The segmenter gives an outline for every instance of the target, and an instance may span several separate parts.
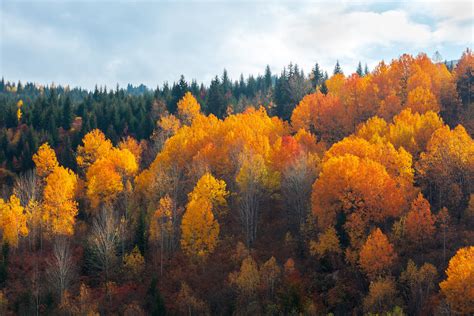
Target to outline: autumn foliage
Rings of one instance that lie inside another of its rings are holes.
[[[6,179],[0,201],[0,230],[3,246],[0,255],[0,312],[8,309],[21,314],[34,310],[50,314],[188,315],[201,314],[273,315],[366,314],[393,315],[470,314],[474,313],[474,236],[471,224],[474,218],[474,147],[471,110],[473,55],[468,50],[453,70],[424,56],[403,55],[388,63],[380,62],[372,72],[342,73],[315,78],[316,71],[297,82],[292,65],[288,89],[299,87],[302,94],[284,111],[292,109],[289,122],[277,116],[280,106],[270,102],[276,84],[269,75],[267,87],[253,99],[236,103],[230,87],[217,91],[174,85],[174,90],[144,97],[144,115],[154,115],[146,138],[134,127],[118,121],[119,128],[77,116],[69,129],[59,129],[58,137],[41,139],[29,156],[32,171],[10,176],[0,161],[0,180]],[[0,141],[20,138],[23,121],[32,114],[15,99],[16,123]],[[207,107],[215,93],[222,92],[224,108],[215,117]],[[174,110],[162,104],[165,97],[173,101]],[[119,119],[122,109],[119,105],[110,117]],[[97,103],[99,98],[93,94],[86,102]],[[74,109],[74,115],[82,115],[83,107]]]
[[[463,314],[470,314],[474,312],[474,247],[470,246],[458,250],[454,257],[450,260],[448,268],[446,271],[447,279],[440,283],[440,287],[454,311]]]

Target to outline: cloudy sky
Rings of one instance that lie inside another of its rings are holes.
[[[0,0],[0,74],[10,81],[31,81],[44,84],[52,82],[90,88],[96,84],[109,86],[144,83],[152,88],[165,81],[174,82],[183,73],[187,79],[196,79],[205,83],[226,68],[233,79],[237,79],[241,72],[245,75],[262,73],[266,64],[270,65],[273,72],[278,72],[290,62],[298,63],[307,73],[316,61],[330,72],[338,58],[346,73],[353,72],[359,60],[373,67],[381,59],[389,61],[403,53],[415,54],[425,51],[430,57],[438,50],[445,60],[457,59],[467,47],[473,47],[474,18],[472,1],[403,2],[369,1],[356,2],[314,1],[152,1],[98,0],[48,1]]]

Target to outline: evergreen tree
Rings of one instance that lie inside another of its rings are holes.
[[[264,81],[264,90],[269,90],[272,86],[272,74],[269,65],[267,65],[265,70]]]
[[[365,64],[364,75],[368,75],[369,73],[369,69],[367,65],[368,64]]]
[[[276,114],[281,118],[285,120],[289,120],[293,110],[305,95],[309,93],[311,89],[311,85],[309,81],[305,80],[304,73],[300,71],[298,66],[290,64],[288,67],[288,73],[285,67],[281,75],[278,79],[275,87],[274,100],[276,104]]]
[[[231,85],[231,83],[229,79],[228,74],[226,69],[224,69],[222,79],[222,86],[224,94],[226,94],[230,91]]]
[[[320,85],[323,78],[323,74],[322,71],[321,71],[318,63],[316,63],[315,66],[312,71],[312,75],[311,79],[312,83],[312,87],[315,88]]]
[[[150,286],[147,293],[148,298],[147,301],[149,311],[152,316],[162,316],[166,315],[166,310],[165,306],[164,301],[160,293],[158,286],[157,278],[154,276],[151,281]]]
[[[364,75],[361,63],[359,60],[358,66],[356,72],[361,78],[363,75]]]
[[[224,95],[223,88],[217,75],[212,81],[208,91],[207,108],[207,112],[215,115],[220,118],[223,117],[226,111],[226,104]]]
[[[255,78],[251,75],[250,75],[247,81],[247,89],[246,93],[247,97],[254,97],[256,93],[257,88],[257,84]]]
[[[140,210],[139,212],[138,221],[135,233],[135,243],[138,247],[141,253],[145,253],[145,252],[147,248],[147,242],[148,240],[146,232],[146,215],[144,211]]]
[[[326,84],[326,80],[324,80],[321,85],[320,90],[321,93],[326,94],[328,93],[328,89]]]
[[[189,88],[187,83],[183,75],[181,75],[179,82],[174,84],[171,93],[171,99],[169,103],[168,104],[168,111],[171,113],[175,113],[177,110],[177,103],[182,99],[185,94],[185,93],[189,91]]]
[[[334,75],[339,74],[343,74],[343,72],[341,68],[338,60],[337,60],[333,73]]]
[[[242,95],[240,94],[245,94],[246,92],[246,85],[243,74],[240,75],[238,91],[238,96]]]
[[[63,107],[62,126],[65,130],[70,130],[72,122],[73,116],[72,111],[72,107],[71,100],[69,95],[67,95]]]

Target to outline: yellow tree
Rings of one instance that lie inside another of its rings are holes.
[[[402,147],[411,154],[416,159],[420,152],[424,151],[431,136],[437,129],[443,126],[443,122],[439,115],[432,111],[428,111],[423,114],[414,112],[410,109],[405,109],[393,118],[393,123],[387,124],[387,122],[377,117],[373,117],[366,122],[360,125],[357,130],[356,135],[369,141],[375,143],[382,141],[392,143],[396,149]]]
[[[131,179],[138,169],[136,158],[128,149],[120,149],[114,148],[109,150],[108,155],[100,158],[90,165],[86,174],[87,184],[87,189],[86,194],[90,201],[93,208],[97,208],[101,203],[106,204],[110,204],[116,199],[117,195],[123,191],[126,183]]]
[[[23,105],[23,101],[21,100],[20,99],[17,103],[17,118],[18,124],[20,124],[22,116],[22,112],[21,109]]]
[[[51,148],[48,143],[44,143],[39,147],[38,152],[34,154],[32,158],[36,166],[36,172],[39,177],[44,178],[48,176],[55,168],[59,166],[55,152]]]
[[[425,192],[430,192],[430,200],[436,208],[445,206],[451,211],[457,211],[458,219],[461,215],[463,201],[467,201],[472,190],[472,184],[474,180],[474,141],[462,126],[460,125],[452,130],[446,125],[436,130],[432,135],[429,141],[425,152],[420,155],[420,160],[417,167],[419,173],[420,183]]]
[[[227,204],[225,198],[227,194],[225,182],[217,180],[211,174],[207,173],[200,178],[193,191],[188,196],[188,202],[185,213],[182,220],[181,227],[182,232],[181,245],[185,253],[192,257],[205,260],[209,254],[213,252],[218,242],[219,229],[219,225],[217,221],[214,217],[213,211],[214,207]]]
[[[60,166],[55,168],[46,178],[46,184],[43,193],[43,213],[42,218],[49,232],[53,234],[66,235],[72,235],[74,227],[75,219],[78,210],[77,203],[74,199],[77,185],[77,176],[70,170]]]
[[[226,198],[229,193],[226,189],[226,185],[225,181],[216,179],[207,171],[198,181],[192,192],[188,195],[189,201],[198,201],[202,199],[207,199],[211,201],[213,210],[215,214],[219,214],[219,210],[220,210],[227,205]]]
[[[177,106],[178,110],[178,114],[184,124],[189,125],[193,120],[196,116],[200,115],[200,106],[196,99],[195,98],[191,93],[192,92],[186,92],[182,99],[178,102]]]
[[[90,132],[84,136],[83,141],[83,145],[77,147],[77,157],[76,159],[79,167],[86,169],[99,158],[107,156],[109,152],[113,147],[111,141],[107,139],[103,133],[100,130],[96,129]]]
[[[393,124],[390,125],[387,137],[390,142],[397,148],[402,147],[409,152],[415,157],[418,157],[419,153],[425,150],[428,142],[435,131],[443,125],[443,122],[439,115],[432,111],[428,111],[423,114],[411,111],[411,109],[406,109],[393,118]]]
[[[440,287],[442,292],[446,297],[449,304],[453,311],[457,313],[466,315],[474,313],[474,246],[469,246],[458,250],[454,257],[450,261],[446,273],[448,278],[440,283]]]
[[[386,235],[377,227],[368,237],[365,243],[360,250],[359,261],[361,267],[371,280],[379,276],[390,270],[396,258],[396,254],[391,243],[389,241]]]
[[[188,204],[182,219],[181,228],[182,233],[181,242],[181,246],[184,252],[190,257],[204,261],[210,253],[212,253],[217,245],[219,233],[219,225],[213,214],[211,201],[207,199],[201,199],[199,200],[191,200]]]
[[[3,238],[3,242],[7,243],[13,247],[17,247],[18,245],[19,236],[28,236],[27,218],[27,214],[25,213],[25,209],[21,206],[20,201],[15,195],[11,195],[9,201],[5,202],[4,200],[0,198],[0,228],[2,231]]]
[[[118,148],[122,150],[126,149],[131,152],[134,156],[137,163],[138,164],[140,164],[141,156],[143,149],[143,148],[139,142],[135,139],[133,137],[127,136],[126,138],[121,141],[118,145]]]

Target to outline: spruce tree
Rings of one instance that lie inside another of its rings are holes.
[[[368,64],[365,64],[364,75],[368,75],[369,73],[369,69],[367,65]]]
[[[175,113],[177,110],[177,103],[182,99],[185,94],[185,93],[189,91],[189,88],[187,83],[183,75],[181,75],[179,82],[174,84],[171,93],[171,99],[169,103],[168,104],[168,111],[171,113]]]
[[[272,76],[271,71],[269,65],[267,65],[265,70],[264,81],[264,88],[265,90],[269,90],[272,86]]]
[[[328,89],[326,83],[326,81],[324,80],[321,85],[320,90],[321,93],[326,94],[328,93]]]
[[[363,70],[362,67],[361,63],[359,60],[358,66],[356,72],[359,76],[360,77],[364,76]]]
[[[312,83],[312,87],[315,88],[320,85],[323,78],[323,74],[322,71],[321,71],[318,63],[316,63],[315,66],[312,71],[312,77],[311,79]]]
[[[343,72],[341,68],[338,60],[337,60],[334,70],[333,74],[335,75],[338,74],[343,74]]]
[[[72,122],[73,116],[72,111],[72,107],[71,100],[69,95],[67,95],[63,106],[62,125],[63,129],[67,130],[66,131],[70,130]]]
[[[220,118],[224,116],[226,110],[226,106],[223,89],[219,79],[217,76],[212,80],[208,91],[207,108],[207,112],[215,115]]]

